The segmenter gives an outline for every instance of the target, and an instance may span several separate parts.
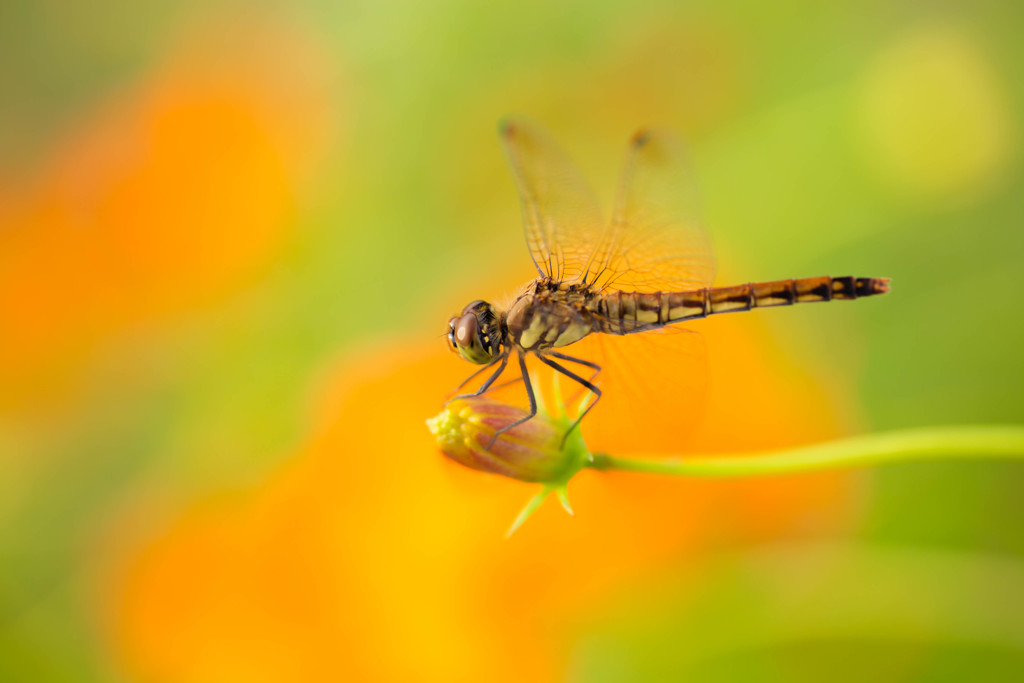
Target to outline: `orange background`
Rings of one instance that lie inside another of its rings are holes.
[[[515,194],[494,133],[500,116],[523,111],[552,130],[608,205],[627,137],[642,124],[669,125],[689,141],[724,284],[826,274],[893,277],[892,294],[853,305],[811,306],[702,320],[710,380],[699,423],[624,430],[609,407],[583,430],[592,448],[624,455],[641,450],[733,452],[808,443],[858,432],[931,424],[1024,421],[1024,324],[1013,314],[1012,293],[1022,290],[1019,8],[1008,2],[950,11],[913,6],[616,3],[483,9],[473,3],[172,7],[108,0],[82,14],[46,3],[13,2],[0,31],[0,53],[13,68],[0,80],[0,553],[0,679],[44,681],[527,680],[937,680],[1000,680],[1022,669],[1024,574],[1020,468],[998,463],[938,464],[749,481],[700,481],[584,471],[569,484],[575,518],[549,501],[508,541],[503,532],[537,488],[463,469],[439,455],[424,422],[472,368],[444,351],[446,319],[473,298],[500,300],[531,276]],[[690,416],[693,401],[654,393],[659,413]],[[688,372],[687,358],[661,358],[666,377]]]

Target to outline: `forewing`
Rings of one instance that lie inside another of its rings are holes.
[[[585,180],[553,141],[538,127],[530,121],[519,118],[511,118],[501,122],[500,133],[521,199],[526,242],[539,275],[559,280],[577,278],[583,274],[591,255],[602,241],[606,232],[599,205]]]
[[[714,277],[714,262],[712,245],[700,219],[696,187],[688,159],[681,142],[669,131],[649,130],[638,133],[631,142],[609,230],[593,255],[588,278],[599,290],[617,289],[625,291],[677,291],[697,289],[710,286]]]

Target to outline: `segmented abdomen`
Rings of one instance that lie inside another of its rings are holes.
[[[888,292],[888,278],[822,277],[751,283],[729,287],[721,287],[679,292],[612,292],[601,296],[594,307],[597,331],[612,334],[626,334],[643,331],[682,321],[721,313],[745,311],[758,307],[784,306],[799,303],[838,300],[851,300]]]

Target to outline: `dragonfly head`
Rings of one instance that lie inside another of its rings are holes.
[[[449,329],[447,337],[450,349],[468,361],[478,364],[487,364],[500,357],[502,341],[501,324],[493,306],[486,302],[478,300],[467,305],[459,315],[449,319]]]

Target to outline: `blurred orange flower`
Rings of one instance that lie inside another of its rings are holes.
[[[217,42],[193,36],[142,84],[122,94],[72,130],[35,175],[0,191],[0,318],[4,331],[0,339],[0,413],[50,406],[76,381],[76,372],[108,339],[134,325],[145,325],[171,314],[215,303],[263,275],[291,231],[297,186],[324,142],[325,92],[317,77],[321,64],[304,39],[279,26],[231,22],[230,38],[219,32]]]
[[[283,469],[248,493],[195,506],[168,528],[134,549],[128,548],[97,594],[104,596],[110,643],[129,678],[156,681],[243,680],[554,680],[562,677],[573,638],[587,625],[577,617],[662,565],[685,562],[701,550],[727,542],[831,529],[844,518],[845,475],[824,474],[760,481],[705,482],[583,470],[570,484],[575,519],[549,502],[509,541],[502,533],[535,487],[465,469],[441,456],[422,420],[436,413],[443,396],[467,370],[438,344],[414,343],[376,350],[345,365],[317,398],[320,426]],[[831,437],[840,431],[837,401],[776,351],[753,317],[710,321],[705,327],[713,381],[706,422],[694,445],[701,450],[781,446]],[[602,436],[593,431],[587,442],[600,449]],[[741,408],[754,405],[757,414],[747,416]]]

